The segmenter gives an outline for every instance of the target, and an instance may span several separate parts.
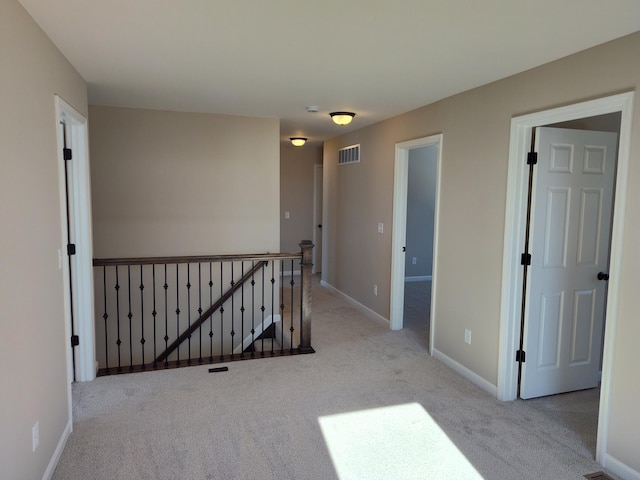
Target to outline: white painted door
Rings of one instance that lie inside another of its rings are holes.
[[[532,256],[529,272],[529,287],[524,337],[526,360],[523,364],[521,391],[521,398],[530,398],[595,387],[599,382],[606,296],[606,281],[597,279],[600,272],[608,273],[610,238],[617,150],[617,135],[613,133],[551,128],[538,128],[536,136],[538,162],[535,171],[530,252]]]

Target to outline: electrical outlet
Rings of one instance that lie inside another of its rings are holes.
[[[412,264],[415,265],[417,264],[417,257],[412,257]]]
[[[374,284],[373,289],[374,296],[377,296],[378,294],[378,286]]]
[[[36,422],[32,428],[32,448],[33,452],[35,452],[39,445],[39,423],[37,420]]]
[[[290,217],[290,213],[289,211],[285,211],[285,219],[289,219]]]
[[[384,226],[383,223],[378,223],[378,225],[377,230],[379,234],[382,234],[384,230]]]
[[[465,343],[470,344],[471,344],[471,332],[469,329],[465,329]]]

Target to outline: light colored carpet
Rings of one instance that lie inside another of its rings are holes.
[[[592,445],[570,426],[572,421],[562,422],[541,403],[531,407],[528,402],[499,402],[427,355],[426,347],[410,330],[390,331],[387,325],[363,315],[338,296],[316,285],[313,292],[314,302],[312,343],[317,354],[229,363],[229,372],[209,374],[207,366],[99,378],[93,382],[73,385],[74,429],[55,474],[55,480],[270,479],[489,479],[582,479],[582,475],[603,469],[593,461]]]
[[[411,330],[421,340],[424,345],[429,345],[430,311],[431,303],[431,281],[420,281],[418,282],[405,282],[403,320],[403,328]]]

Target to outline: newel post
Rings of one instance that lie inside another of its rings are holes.
[[[299,349],[301,353],[310,353],[315,352],[311,346],[311,328],[312,306],[312,286],[311,275],[313,263],[312,262],[312,250],[314,246],[311,240],[303,240],[299,245],[301,248],[302,257],[300,265],[301,265],[301,321],[300,342]]]

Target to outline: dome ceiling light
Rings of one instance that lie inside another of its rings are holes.
[[[334,123],[341,126],[347,125],[351,123],[356,114],[352,112],[331,112],[330,115]]]

